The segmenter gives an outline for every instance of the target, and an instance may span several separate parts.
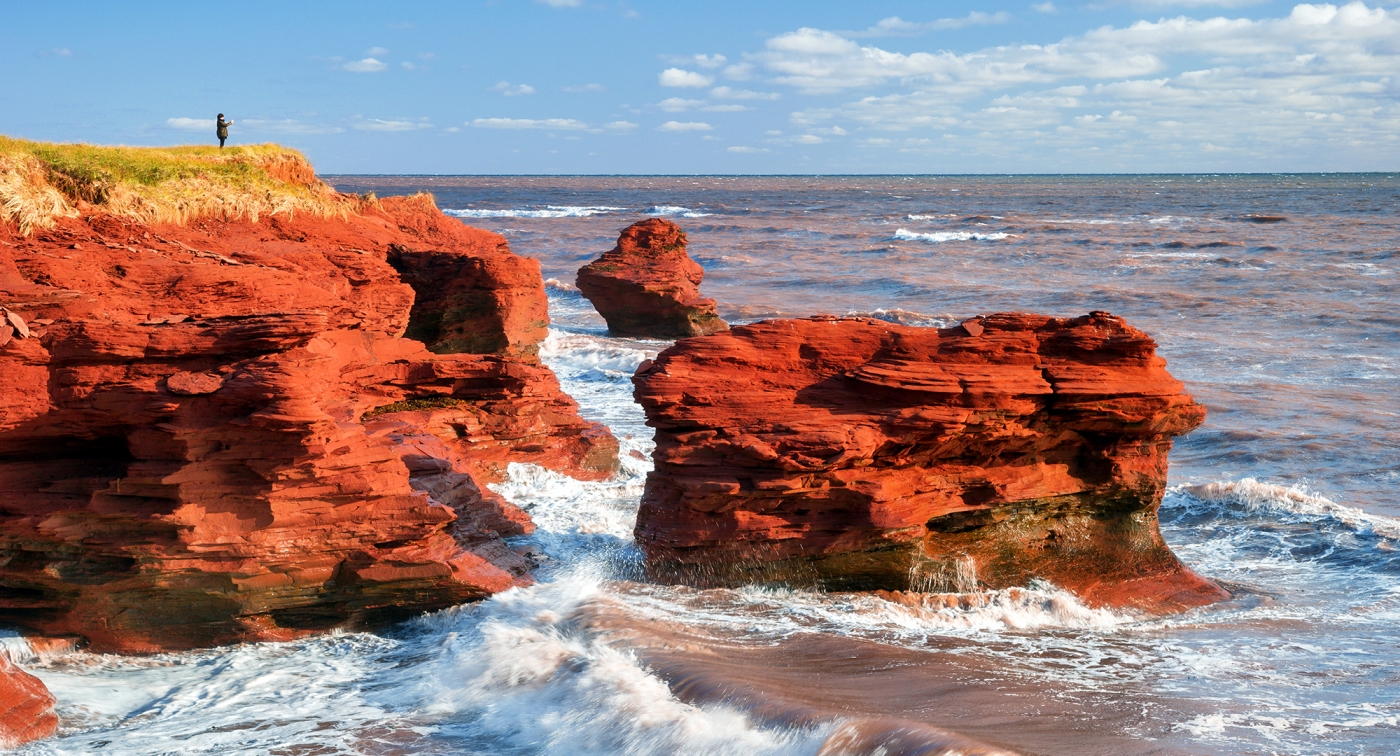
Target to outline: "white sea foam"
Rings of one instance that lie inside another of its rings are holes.
[[[550,205],[543,208],[485,209],[443,209],[445,214],[463,218],[566,218],[585,217],[622,211],[627,208],[608,206],[556,206]]]
[[[1173,487],[1170,492],[1185,494],[1191,498],[1211,505],[1245,513],[1266,512],[1309,521],[1333,520],[1358,533],[1371,533],[1387,539],[1400,540],[1400,519],[1368,513],[1356,508],[1339,504],[1325,497],[1310,493],[1296,486],[1284,486],[1261,482],[1253,478],[1246,478],[1236,481],[1213,482],[1201,485],[1185,485]],[[1191,502],[1172,498],[1167,499],[1166,506],[1190,506]]]
[[[846,313],[846,317],[866,317],[904,325],[927,327],[950,327],[960,322],[954,315],[942,315],[936,316],[898,308],[877,308],[869,311],[861,311],[851,310]]]
[[[560,291],[573,292],[579,289],[574,285],[552,277],[544,280],[544,285],[546,289],[552,289]]]
[[[688,218],[698,218],[711,216],[714,214],[674,205],[659,205],[648,208],[643,214],[655,216],[670,216]]]
[[[575,621],[575,612],[593,603],[610,601],[599,579],[586,575],[573,575],[545,585],[504,593],[482,606],[473,628],[465,626],[453,610],[421,619],[420,623],[441,640],[436,657],[420,667],[417,676],[428,714],[447,729],[480,741],[482,735],[539,753],[596,754],[794,754],[815,752],[830,726],[802,729],[761,727],[737,709],[716,705],[697,706],[676,699],[662,679],[648,672],[633,654]]]
[[[18,664],[27,664],[47,661],[76,652],[78,645],[77,638],[65,638],[45,639],[37,643],[8,630],[0,630],[0,655]]]
[[[656,342],[656,348],[635,348],[627,341],[588,334],[573,333],[551,328],[540,346],[540,358],[551,365],[556,363],[574,367],[586,366],[591,368],[623,372],[630,376],[643,360],[654,359],[664,342]],[[640,345],[650,343],[642,340],[630,341]]]
[[[893,239],[907,241],[922,241],[934,243],[939,243],[951,241],[994,241],[1008,238],[1012,235],[1003,232],[981,233],[958,231],[923,233],[919,233],[900,228],[895,233]]]

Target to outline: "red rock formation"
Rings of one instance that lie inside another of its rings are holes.
[[[0,653],[0,748],[11,748],[24,743],[53,735],[57,729],[58,719],[53,710],[55,700],[44,684],[37,678],[18,668],[4,654]]]
[[[51,635],[84,635],[94,650],[141,651],[283,637],[452,605],[528,582],[529,561],[506,548],[499,536],[528,531],[529,518],[480,486],[511,461],[533,461],[580,477],[601,478],[616,466],[616,443],[601,426],[582,420],[550,371],[533,356],[547,320],[538,263],[510,254],[502,237],[446,219],[425,197],[372,202],[347,218],[282,217],[147,228],[101,214],[59,220],[57,227],[25,238],[0,224],[0,302],[33,332],[0,345],[0,619]],[[470,313],[448,312],[449,287],[432,288],[417,307],[413,287],[446,269],[484,306]],[[436,354],[402,334],[416,323],[435,324],[437,351],[474,350],[483,354]]]
[[[686,234],[675,224],[660,217],[634,223],[621,233],[616,247],[578,271],[577,286],[603,317],[614,334],[671,339],[722,332],[729,326],[718,317],[716,301],[699,296],[699,287],[704,275],[703,268],[686,254]]]
[[[1205,604],[1227,596],[1220,588],[1184,567],[1161,540],[1155,515],[1164,491],[1171,438],[1199,426],[1206,414],[1168,373],[1150,337],[1103,312],[1070,320],[1025,314],[998,314],[949,329],[910,328],[873,320],[824,318],[773,321],[738,327],[726,334],[680,341],[637,372],[635,394],[656,432],[655,472],[649,477],[637,524],[638,541],[658,577],[704,585],[776,579],[844,588],[943,591],[1011,587],[1040,577],[1075,592],[1094,605],[1131,606],[1157,611]]]

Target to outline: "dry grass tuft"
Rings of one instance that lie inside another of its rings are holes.
[[[343,217],[364,207],[366,199],[340,194],[319,180],[309,162],[298,152],[272,144],[227,148],[196,146],[161,148],[119,147],[36,142],[0,137],[0,220],[17,223],[23,236],[53,225],[56,218],[76,215],[78,211],[108,213],[146,224],[181,223],[207,217],[233,220],[245,218],[255,221],[263,215],[293,215],[299,211],[322,217]]]
[[[56,218],[76,215],[77,211],[70,205],[65,196],[47,181],[47,167],[39,160],[29,155],[0,153],[0,221],[16,223],[22,235],[27,236],[36,229],[52,227]]]

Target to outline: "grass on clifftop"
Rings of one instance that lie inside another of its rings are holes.
[[[260,215],[307,212],[320,216],[343,216],[355,208],[354,198],[340,195],[316,178],[314,169],[300,152],[272,144],[220,148],[212,146],[132,147],[38,142],[0,137],[0,221],[18,223],[21,234],[28,235],[35,229],[51,227],[56,219],[94,211],[110,213],[147,224],[182,223],[201,217],[257,220]]]

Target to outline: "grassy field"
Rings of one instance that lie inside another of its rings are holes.
[[[202,217],[257,219],[261,215],[306,212],[321,216],[348,214],[354,204],[318,180],[309,162],[299,152],[273,144],[220,148],[209,146],[133,147],[39,142],[0,137],[0,221],[17,224],[24,235],[53,225],[55,219],[84,212],[105,212],[149,224],[182,223]]]

